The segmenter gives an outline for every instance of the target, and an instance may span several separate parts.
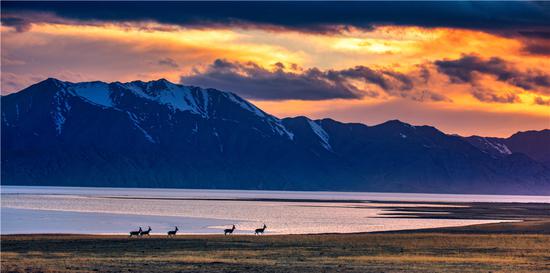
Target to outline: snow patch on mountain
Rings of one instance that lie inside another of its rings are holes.
[[[330,150],[332,149],[329,143],[329,136],[327,132],[319,125],[315,122],[309,119],[307,119],[308,122],[311,128],[316,135],[320,138],[321,142],[321,144],[325,149]]]
[[[110,95],[111,93],[110,89],[108,84],[101,82],[84,82],[86,83],[81,83],[73,85],[70,89],[74,94],[82,98],[91,103],[105,107],[111,108],[115,106],[114,105]]]
[[[246,110],[251,112],[255,114],[260,117],[265,117],[266,115],[265,113],[250,103],[246,101],[232,93],[224,93],[225,96],[233,102],[237,104]]]
[[[55,113],[54,111],[53,117],[55,125],[55,130],[56,128],[57,135],[60,135],[62,131],[63,125],[65,123],[66,119],[64,115],[58,111],[56,111]]]
[[[277,133],[281,136],[286,136],[291,140],[295,139],[294,138],[294,134],[288,130],[287,129],[281,122],[280,120],[276,119],[276,121],[272,123],[270,123],[272,131]]]
[[[216,129],[217,128],[213,128],[213,134],[216,138],[218,143],[218,148],[221,154],[222,152],[223,154],[224,149],[223,148],[222,140],[221,142],[220,137]]]
[[[1,115],[2,116],[2,120],[3,124],[7,125],[5,126],[10,126],[10,124],[7,119],[5,114],[4,113],[3,111]]]
[[[52,112],[52,116],[54,123],[57,135],[60,135],[62,132],[63,126],[65,123],[67,118],[66,117],[71,108],[66,97],[67,95],[66,90],[62,90],[55,93],[53,97],[54,110]],[[17,113],[19,110],[17,106]]]
[[[505,141],[497,138],[490,138],[478,136],[471,136],[471,137],[464,138],[473,145],[478,148],[483,152],[499,157],[501,155],[509,155],[513,153],[504,142]]]
[[[128,112],[126,112],[129,118],[132,122],[135,127],[143,133],[145,138],[150,142],[152,143],[156,143],[156,142],[150,134],[143,128],[141,126],[137,117],[134,113]]]
[[[239,97],[233,93],[228,92],[224,94],[223,92],[224,96],[244,109],[252,113],[261,118],[267,118],[267,122],[270,126],[273,132],[281,136],[287,136],[292,141],[294,137],[294,134],[287,130],[280,120],[274,117],[267,114],[252,104],[245,100]]]
[[[158,101],[162,104],[168,105],[170,107],[175,110],[176,109],[182,111],[189,111],[195,113],[199,113],[197,106],[189,91],[186,88],[180,87],[169,86],[168,89],[162,92],[158,96]]]
[[[506,145],[501,143],[491,141],[486,138],[482,138],[487,146],[488,146],[498,151],[499,153],[508,155],[512,154],[512,153]]]
[[[186,111],[203,116],[207,116],[207,113],[203,112],[204,107],[199,107],[198,103],[192,93],[190,89],[184,86],[173,84],[167,81],[159,80],[160,81],[147,82],[147,83],[139,81],[121,84],[124,87],[132,91],[136,95],[151,101],[168,106],[173,110]]]
[[[208,113],[210,97],[207,91],[201,90],[202,92],[197,93],[200,94],[201,94],[202,104],[202,111],[205,116],[205,117],[209,117],[209,111]]]

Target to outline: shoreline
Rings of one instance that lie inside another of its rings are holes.
[[[267,233],[259,236],[267,236],[272,237],[281,236],[336,236],[357,235],[380,234],[418,234],[422,233],[443,234],[506,234],[525,235],[529,234],[550,235],[550,219],[546,220],[519,220],[515,222],[506,222],[479,224],[461,226],[433,228],[413,229],[384,231],[362,232],[323,233],[289,234],[271,234]],[[50,236],[59,237],[69,236],[74,237],[93,237],[102,238],[114,237],[121,238],[128,237],[128,234],[116,233],[111,234],[107,233],[98,234],[74,233],[23,233],[19,234],[0,234],[0,238],[17,237],[46,237]],[[191,238],[193,237],[202,238],[224,236],[219,233],[180,233],[175,237],[180,238]],[[235,237],[258,237],[258,235],[250,234],[246,234],[239,233],[230,236]],[[160,238],[167,237],[166,234],[152,233],[150,238]],[[150,237],[143,237],[146,239]]]
[[[448,196],[473,196],[518,197],[549,197],[545,194],[522,194],[500,193],[493,193],[489,192],[485,193],[473,192],[417,192],[403,192],[381,191],[354,191],[332,190],[288,190],[266,189],[245,189],[223,188],[184,188],[162,187],[130,187],[92,186],[57,185],[43,185],[21,184],[1,184],[0,188],[15,189],[19,188],[40,189],[65,189],[74,190],[89,189],[91,190],[96,189],[103,190],[107,189],[118,190],[135,190],[158,191],[174,190],[183,191],[198,191],[221,192],[232,192],[236,193],[240,192],[255,193],[262,192],[271,194],[284,193],[293,193],[300,194],[304,193],[323,194],[366,195],[370,194],[375,195],[400,194],[415,195],[439,196],[443,195]]]

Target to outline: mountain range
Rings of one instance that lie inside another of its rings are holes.
[[[306,117],[278,118],[263,111],[234,93],[175,84],[163,79],[153,81],[72,83],[50,78],[20,91],[1,97],[1,141],[2,185],[106,186],[117,187],[152,187],[230,189],[365,191],[402,192],[518,194],[550,194],[550,130],[519,132],[508,138],[466,137],[446,134],[431,126],[415,126],[396,120],[372,126],[356,123],[344,123],[329,119],[312,120]]]

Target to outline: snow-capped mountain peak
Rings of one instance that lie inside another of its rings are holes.
[[[51,78],[28,88],[33,89],[46,89],[55,93],[53,102],[55,106],[51,113],[51,118],[57,129],[58,134],[61,134],[72,104],[72,97],[93,106],[116,111],[123,112],[139,130],[144,132],[144,136],[151,142],[154,138],[143,123],[152,123],[154,119],[158,119],[158,115],[165,112],[168,120],[172,120],[172,116],[178,113],[187,113],[203,119],[217,119],[217,118],[238,120],[248,115],[248,119],[264,123],[269,132],[290,139],[294,138],[292,132],[286,129],[279,119],[264,112],[251,103],[233,93],[171,83],[165,79],[145,82],[141,81],[107,83],[98,81],[76,83],[66,82]],[[148,113],[143,112],[142,106],[149,108]],[[149,127],[156,127],[153,123]]]

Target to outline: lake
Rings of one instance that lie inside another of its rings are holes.
[[[311,192],[223,190],[108,188],[1,186],[1,234],[48,233],[109,234],[124,234],[140,226],[145,229],[150,225],[153,234],[162,234],[178,225],[181,234],[207,234],[218,233],[234,224],[238,234],[252,234],[254,229],[260,227],[265,223],[267,227],[266,234],[342,233],[383,231],[456,226],[486,223],[501,222],[504,220],[430,219],[391,218],[382,214],[386,211],[367,201],[390,201],[405,202],[413,207],[415,202],[533,202],[550,203],[550,196],[481,195],[385,193]]]

